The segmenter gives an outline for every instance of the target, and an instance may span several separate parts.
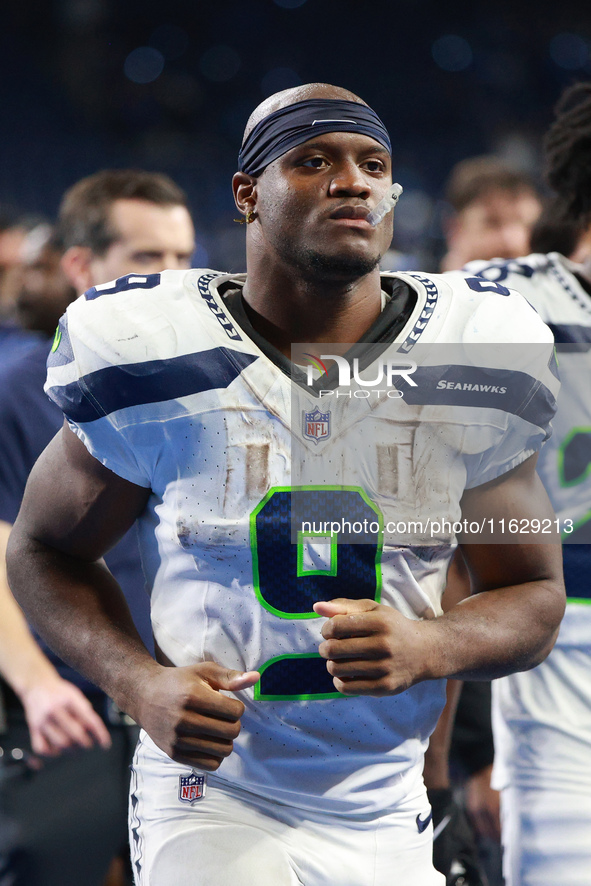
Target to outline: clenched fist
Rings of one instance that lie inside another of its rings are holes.
[[[336,599],[328,602],[317,602],[313,607],[315,612],[328,618],[322,630],[324,640],[319,647],[319,654],[327,660],[327,668],[338,691],[346,695],[386,696],[400,693],[427,676],[425,661],[424,623],[408,619],[396,610],[369,600]]]
[[[231,670],[213,662],[205,662],[185,667],[165,667],[158,665],[142,688],[142,696],[138,706],[138,721],[158,746],[177,762],[209,771],[216,771],[221,763],[233,751],[233,742],[240,733],[240,720],[245,708],[241,701],[223,695],[220,690],[239,691],[255,684],[261,678],[257,671],[243,672]]]

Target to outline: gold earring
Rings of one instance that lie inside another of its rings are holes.
[[[234,222],[242,224],[251,224],[256,218],[256,213],[254,209],[250,208],[246,212],[245,217],[241,217],[240,219],[234,219]]]

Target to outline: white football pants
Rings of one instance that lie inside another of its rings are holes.
[[[175,763],[158,752],[149,738],[142,737],[134,758],[130,799],[130,844],[137,886],[444,886],[445,878],[432,867],[432,824],[419,831],[418,824],[427,821],[430,810],[422,782],[397,812],[367,821],[345,819],[341,816],[316,815],[287,807],[238,789],[207,785],[201,798],[201,786],[182,785],[179,779],[190,777],[193,770]]]

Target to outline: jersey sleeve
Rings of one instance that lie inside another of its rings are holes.
[[[131,323],[129,310],[122,304],[91,297],[87,294],[72,304],[60,321],[47,365],[48,371],[45,390],[50,399],[61,409],[71,429],[82,441],[90,453],[111,471],[137,485],[147,488],[151,486],[152,472],[149,460],[149,451],[141,425],[137,426],[137,405],[142,399],[142,391],[148,370],[145,362],[134,359],[134,351],[124,339],[137,340],[138,336]]]

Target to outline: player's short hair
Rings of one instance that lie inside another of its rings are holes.
[[[110,220],[110,210],[113,203],[121,199],[141,200],[161,206],[188,206],[186,193],[165,174],[135,169],[106,169],[80,180],[65,192],[59,209],[57,231],[57,240],[64,251],[73,246],[87,246],[98,256],[102,256],[117,239],[118,233]]]
[[[515,169],[495,156],[484,155],[477,157],[469,158],[459,162],[453,168],[446,184],[445,193],[446,200],[456,212],[460,212],[483,196],[495,191],[504,191],[515,195],[519,193],[527,192],[538,197],[538,192],[531,177],[525,172]]]
[[[565,208],[566,215],[571,221],[579,224],[583,229],[591,223],[591,82],[580,82],[566,89],[557,103],[555,110],[556,119],[547,132],[544,142],[546,161],[545,177],[547,182],[558,194]]]

